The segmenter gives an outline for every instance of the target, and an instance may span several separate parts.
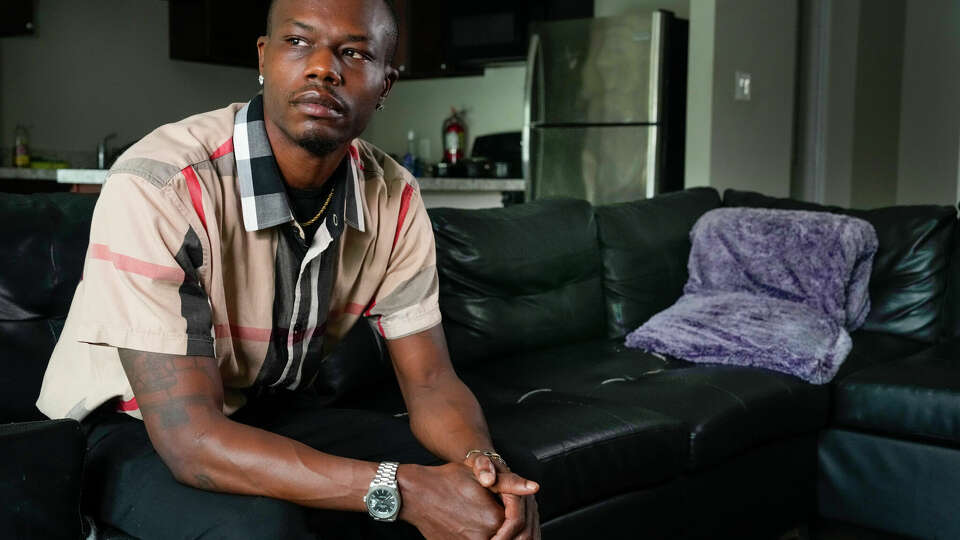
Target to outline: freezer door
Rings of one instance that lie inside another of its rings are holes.
[[[530,135],[531,163],[533,182],[529,182],[531,200],[556,197],[569,197],[587,200],[593,204],[604,204],[629,201],[652,197],[655,193],[656,143],[659,128],[655,126],[604,126],[606,127],[533,128]]]
[[[659,56],[661,52],[658,42],[663,13],[649,12],[628,14],[624,16],[551,22],[536,26],[534,32],[539,42],[532,90],[534,106],[531,120],[535,125],[581,123],[591,124],[652,123],[658,122],[656,100],[659,81]]]

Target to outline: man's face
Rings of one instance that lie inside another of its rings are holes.
[[[290,140],[317,155],[327,155],[359,135],[366,127],[380,99],[385,97],[397,75],[387,57],[393,44],[388,9],[381,0],[276,0],[269,35],[258,40],[261,73],[264,77],[264,104],[266,121],[273,124]]]

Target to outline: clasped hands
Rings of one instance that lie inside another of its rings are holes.
[[[504,464],[481,454],[469,455],[462,463],[450,463],[437,467],[417,467],[417,474],[404,475],[402,469],[398,475],[403,493],[403,476],[409,478],[410,486],[425,497],[415,497],[409,506],[406,498],[400,517],[414,524],[428,540],[456,537],[483,540],[540,540],[540,526],[535,494],[539,489],[539,485],[514,473]]]

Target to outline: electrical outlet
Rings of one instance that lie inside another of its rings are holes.
[[[749,72],[735,71],[735,93],[734,98],[738,101],[750,101],[752,89],[751,86],[751,75]]]

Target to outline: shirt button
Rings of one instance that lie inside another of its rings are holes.
[[[338,217],[335,213],[332,217],[333,217],[333,222],[334,226],[338,226]]]

